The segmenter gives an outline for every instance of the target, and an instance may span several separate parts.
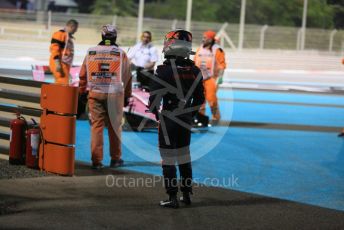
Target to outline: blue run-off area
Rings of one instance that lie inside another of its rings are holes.
[[[340,210],[344,210],[344,138],[338,138],[336,132],[302,131],[288,130],[288,125],[303,125],[319,127],[327,126],[332,127],[344,128],[344,97],[318,94],[283,93],[252,91],[240,91],[220,90],[219,94],[222,119],[228,121],[286,124],[285,129],[268,129],[248,127],[211,127],[207,133],[193,133],[191,150],[193,159],[193,172],[196,182],[217,186],[240,191],[253,193]],[[153,164],[148,161],[159,162],[160,158],[157,146],[157,130],[138,133],[134,132],[122,132],[123,149],[124,169],[156,175],[161,175],[161,169],[159,165]],[[90,129],[88,121],[78,121],[77,128],[76,160],[91,162],[90,145]],[[108,146],[107,134],[105,133],[104,159],[103,163],[107,165],[110,161]]]

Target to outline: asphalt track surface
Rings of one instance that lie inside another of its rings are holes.
[[[75,177],[61,177],[57,176],[10,180],[0,180],[0,229],[7,229],[143,229],[179,229],[183,228],[192,229],[342,229],[344,225],[344,213],[337,211],[278,199],[225,189],[205,186],[194,188],[193,204],[188,207],[182,206],[178,210],[164,209],[158,206],[158,202],[164,195],[163,185],[150,175],[124,170],[118,170],[104,169],[99,172],[91,171],[88,165],[78,163]],[[133,180],[157,181],[153,186],[135,187],[125,186],[124,182]],[[106,182],[109,177],[119,181],[118,186]]]

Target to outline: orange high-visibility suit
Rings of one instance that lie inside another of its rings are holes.
[[[97,46],[89,49],[86,56],[80,72],[80,92],[83,93],[89,91],[88,101],[89,103],[89,116],[91,124],[91,145],[92,163],[99,164],[103,159],[103,129],[107,121],[110,147],[111,160],[117,160],[121,159],[121,126],[123,115],[123,109],[125,98],[131,97],[131,76],[129,62],[125,52],[114,44],[107,46],[102,42]]]
[[[219,71],[222,70],[224,71],[226,67],[225,54],[223,50],[216,43],[210,48],[205,48],[202,46],[197,49],[194,60],[197,67],[201,69],[203,77],[203,81],[205,93],[205,97],[211,109],[212,115],[212,120],[220,120],[220,112],[218,104],[217,93],[217,85],[216,81],[219,76]],[[205,113],[205,104],[203,104],[199,112],[204,115]]]
[[[55,79],[55,83],[62,84],[69,84],[69,72],[72,65],[73,60],[74,56],[74,47],[73,36],[68,34],[63,28],[53,34],[51,41],[50,50],[51,56],[50,54],[50,59],[49,63],[50,69],[53,74]],[[56,67],[57,67],[56,62],[60,63],[61,70],[57,70]]]

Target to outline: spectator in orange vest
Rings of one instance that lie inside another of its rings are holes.
[[[69,84],[69,72],[72,65],[73,60],[74,56],[74,39],[73,34],[77,31],[78,27],[78,23],[75,19],[71,19],[66,23],[66,27],[54,33],[51,40],[50,51],[51,54],[49,63],[50,69],[53,74],[55,79],[55,83],[62,84]]]
[[[108,124],[108,131],[110,148],[109,150],[111,158],[110,167],[118,167],[123,165],[121,146],[121,129],[123,114],[123,107],[127,106],[131,92],[131,77],[129,61],[125,52],[116,44],[117,32],[115,28],[111,25],[104,25],[102,31],[102,41],[96,46],[88,50],[84,62],[80,71],[80,93],[83,94],[89,91],[88,99],[89,105],[89,116],[91,124],[91,143],[92,165],[92,169],[101,169],[103,166],[102,162],[103,158],[103,132],[106,121]]]
[[[217,96],[217,91],[218,85],[222,84],[224,71],[226,67],[225,54],[221,47],[215,43],[216,32],[212,31],[206,31],[203,35],[202,45],[197,49],[194,60],[197,67],[201,69],[203,77],[203,81],[205,92],[205,97],[211,109],[212,117],[213,122],[217,123],[220,119],[220,113]],[[205,113],[205,102],[200,109],[200,112],[203,116]]]

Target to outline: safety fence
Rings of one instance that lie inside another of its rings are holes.
[[[79,21],[80,25],[79,31],[76,35],[78,42],[88,44],[92,44],[99,40],[99,29],[101,25],[108,23],[116,25],[119,32],[119,42],[123,45],[131,45],[136,42],[137,34],[137,18],[133,17],[125,17],[105,15],[79,14],[54,13],[40,11],[36,12],[26,12],[8,11],[0,10],[0,38],[11,39],[26,39],[47,40],[53,30],[63,26],[67,19],[73,18]],[[300,50],[301,34],[301,29],[293,27],[288,27],[261,25],[251,25],[247,24],[245,27],[243,49],[271,49],[294,50]],[[308,28],[306,32],[305,49],[310,50],[317,50],[341,53],[344,51],[344,31],[338,30],[329,30]],[[185,27],[185,22],[180,20],[170,20],[147,18],[143,18],[143,30],[148,30],[152,31],[155,42],[160,44],[165,32],[172,29]],[[191,24],[191,29],[194,35],[195,43],[200,43],[203,31],[211,29],[219,32],[225,23],[198,22],[194,20]],[[226,24],[224,31],[236,48],[238,43],[239,28],[239,24]],[[228,43],[224,42],[223,45],[228,46]]]
[[[8,155],[9,153],[9,144],[11,136],[10,127],[10,121],[16,118],[16,113],[20,113],[29,123],[32,117],[36,122],[40,123],[40,118],[42,111],[40,107],[40,93],[42,82],[0,76],[0,113],[1,111],[0,120],[0,153]]]

